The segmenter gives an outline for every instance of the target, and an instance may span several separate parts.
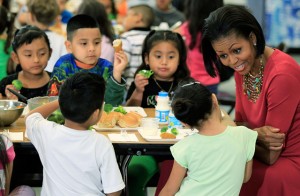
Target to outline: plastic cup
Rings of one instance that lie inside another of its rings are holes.
[[[158,120],[155,118],[143,118],[141,122],[141,130],[142,134],[148,136],[152,136],[157,135],[158,129],[159,131],[159,127]]]

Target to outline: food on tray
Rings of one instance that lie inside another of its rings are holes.
[[[115,52],[118,52],[122,50],[122,41],[119,39],[117,39],[113,41],[113,47],[115,50]]]
[[[162,127],[160,131],[161,131],[161,133],[167,132],[168,128],[167,126],[163,127]]]
[[[127,113],[125,109],[124,110],[123,106],[119,105],[118,107],[113,110],[113,111],[123,113],[121,114],[126,114]]]
[[[178,131],[177,128],[172,128],[171,131],[172,134],[177,135],[180,133]]]
[[[138,73],[142,75],[147,78],[150,78],[151,76],[154,72],[151,70],[140,70]]]
[[[130,112],[120,117],[117,123],[120,127],[125,128],[125,127],[132,128],[138,127],[140,125],[142,116],[138,114],[135,112]]]
[[[110,104],[105,104],[104,107],[104,111],[107,113],[111,112],[113,110],[113,106]]]
[[[97,122],[98,127],[103,128],[112,128],[116,126],[117,122],[119,119],[121,115],[123,115],[122,113],[116,112],[111,112],[107,114],[106,112],[103,112],[101,117],[98,123]]]
[[[19,91],[22,87],[23,86],[21,81],[16,79],[12,81],[12,85],[16,88],[15,89]]]
[[[112,111],[108,113],[104,111],[97,125],[100,128],[112,128],[119,124],[120,127],[127,128],[134,128],[139,126],[140,125],[142,116],[139,114],[135,112],[129,112],[125,114],[124,114],[120,112]]]
[[[160,134],[160,137],[163,139],[176,139],[176,135],[172,134],[173,133],[164,132]]]

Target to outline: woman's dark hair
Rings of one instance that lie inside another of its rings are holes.
[[[87,121],[95,110],[101,109],[104,99],[105,86],[105,82],[103,78],[97,74],[93,73],[85,72],[78,72],[72,76],[67,79],[63,84],[60,89],[59,98],[59,102],[60,108],[62,113],[65,118],[77,123],[83,123]]]
[[[1,135],[0,138],[0,161],[3,167],[4,172],[4,176],[6,177],[7,175],[6,171],[7,172],[6,168],[8,163],[8,159],[6,147],[6,143],[4,142],[4,138],[9,139],[5,137],[7,136]],[[0,177],[0,186],[3,187],[4,187],[5,183],[5,179],[4,178],[4,182],[3,183]]]
[[[186,78],[190,77],[190,73],[187,67],[186,61],[187,57],[187,52],[186,47],[181,35],[177,33],[168,30],[164,30],[158,31],[152,30],[146,37],[143,43],[142,52],[142,63],[138,68],[135,74],[136,75],[139,71],[144,69],[146,70],[150,70],[149,64],[148,66],[145,61],[145,57],[149,55],[152,48],[157,44],[163,42],[170,42],[174,44],[174,45],[177,49],[179,53],[179,64],[177,69],[175,73],[174,72],[174,77],[177,82],[185,78]]]
[[[44,38],[48,47],[49,51],[51,50],[50,45],[50,43],[48,37],[45,32],[39,29],[38,27],[28,25],[24,27],[23,27],[15,32],[14,38],[12,44],[13,51],[16,52],[18,48],[25,44],[29,44],[33,42],[32,41],[40,38]]]
[[[84,0],[78,9],[77,13],[80,14],[85,14],[91,16],[95,20],[98,22],[101,33],[109,38],[111,42],[115,39],[114,34],[113,28],[111,22],[108,18],[108,16],[105,10],[105,9],[104,5],[99,2],[95,0]]]
[[[12,36],[13,36],[14,25],[14,21],[15,15],[9,12],[8,9],[3,6],[0,5],[0,34],[3,34],[6,30],[7,37],[4,48],[4,52],[7,54],[9,54],[9,49],[11,45]]]
[[[182,122],[187,124],[193,128],[196,127],[201,127],[201,123],[207,119],[211,115],[213,102],[212,101],[212,93],[204,86],[198,82],[190,79],[188,80],[183,80],[178,86],[173,95],[171,106],[174,114],[176,118]]]
[[[196,41],[200,38],[198,38],[199,32],[201,32],[204,24],[204,20],[208,17],[211,12],[215,10],[224,5],[223,0],[186,0],[185,3],[185,9],[184,11],[186,19],[188,22],[188,28],[189,32],[191,35],[191,42],[188,47],[192,49],[197,46],[196,45]]]
[[[217,41],[218,39],[226,37],[232,34],[242,38],[249,39],[251,33],[255,34],[256,38],[256,57],[259,57],[264,52],[265,44],[265,40],[262,28],[261,27],[258,22],[248,9],[243,6],[231,5],[226,5],[211,13],[204,23],[201,45],[205,66],[207,71],[210,76],[215,77],[216,75],[216,71],[214,65],[215,64],[219,70],[223,65],[218,59],[217,55],[212,46],[212,42]]]

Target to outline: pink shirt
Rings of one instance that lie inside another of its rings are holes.
[[[243,92],[243,77],[235,72],[236,88],[236,105],[235,107],[236,113],[235,117],[237,121],[249,123],[250,128],[255,128],[267,125],[279,128],[282,132],[286,134],[285,146],[279,158],[274,165],[270,166],[261,163],[261,162],[254,160],[253,173],[249,182],[243,185],[241,196],[249,195],[300,195],[300,189],[299,185],[293,182],[300,182],[300,93],[300,67],[296,61],[291,57],[279,50],[275,49],[272,55],[268,58],[263,75],[263,84],[261,93],[255,104],[251,102]]]
[[[191,73],[191,77],[200,82],[204,85],[211,85],[218,84],[220,81],[220,77],[218,76],[214,78],[209,75],[206,71],[204,64],[203,56],[199,49],[201,38],[201,34],[198,35],[196,45],[192,50],[188,48],[188,47],[191,42],[191,36],[188,29],[188,22],[185,22],[180,28],[182,36],[186,37],[185,38],[185,42],[187,47],[187,64],[189,69]]]

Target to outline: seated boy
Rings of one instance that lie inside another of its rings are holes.
[[[145,38],[150,31],[151,26],[154,21],[155,16],[152,8],[147,5],[140,4],[142,5],[138,5],[130,7],[128,11],[126,16],[123,21],[124,30],[127,31],[120,35],[122,42],[122,47],[126,54],[128,58],[129,64],[124,72],[124,76],[127,82],[126,81],[126,85],[128,90],[130,86],[134,79],[134,74],[139,66],[141,65],[142,61],[142,46]]]
[[[68,77],[78,72],[88,72],[95,73],[108,80],[106,82],[107,87],[105,93],[105,102],[116,106],[122,104],[125,91],[125,80],[121,76],[128,63],[126,54],[122,51],[116,52],[114,59],[114,66],[110,62],[104,59],[99,58],[101,51],[101,33],[97,22],[91,17],[83,14],[81,15],[76,15],[70,19],[67,25],[67,40],[65,43],[67,50],[69,54],[62,56],[56,63],[53,70],[49,84],[48,95],[53,96],[57,96],[59,92],[59,88]]]
[[[116,159],[114,149],[111,143],[105,136],[94,131],[88,130],[90,126],[96,124],[100,118],[103,104],[105,86],[105,82],[101,76],[93,73],[84,73],[80,72],[75,74],[67,79],[61,87],[58,101],[54,101],[39,107],[33,110],[25,117],[26,125],[26,132],[30,140],[37,150],[43,165],[43,183],[41,195],[47,195],[56,196],[67,195],[78,196],[87,195],[102,196],[106,195],[115,196],[121,194],[121,190],[125,187]],[[45,119],[59,107],[65,119],[64,125],[60,125]]]

